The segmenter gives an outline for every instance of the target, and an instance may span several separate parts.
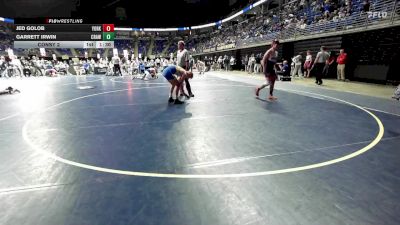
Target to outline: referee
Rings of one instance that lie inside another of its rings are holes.
[[[112,61],[114,65],[114,76],[117,76],[117,70],[119,73],[121,77],[122,75],[122,73],[120,67],[120,59],[118,55],[116,53],[113,58],[112,56]]]
[[[190,70],[189,61],[190,61],[189,52],[185,49],[185,45],[184,41],[179,41],[178,44],[177,61],[177,65],[181,67],[185,70],[188,71]],[[190,84],[188,78],[185,78],[186,89],[187,89],[189,97],[194,97],[194,94],[192,93]]]

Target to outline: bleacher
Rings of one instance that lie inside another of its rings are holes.
[[[170,53],[176,53],[178,49],[178,48],[177,44],[172,43],[169,47],[167,52]]]
[[[7,49],[12,47],[13,43],[12,45],[12,38],[9,34],[5,32],[5,30],[4,29],[1,33],[0,31],[0,54],[4,54],[4,53]]]
[[[133,52],[134,45],[134,41],[133,40],[119,39],[114,41],[114,47],[118,49],[121,53],[124,50],[128,50],[129,52]]]
[[[147,48],[150,42],[149,40],[139,40],[139,44],[138,49],[139,54],[143,55],[141,56],[143,57],[147,55]]]
[[[164,49],[166,46],[168,42],[168,40],[155,40],[155,46],[153,52],[156,56],[157,55],[161,54]]]
[[[210,49],[215,52],[215,47],[218,47],[233,43],[236,47],[241,48],[267,42],[275,38],[284,39],[293,39],[293,37],[299,38],[312,35],[324,34],[331,32],[353,29],[359,26],[368,24],[373,25],[381,22],[385,19],[379,18],[375,18],[367,19],[366,13],[361,13],[365,8],[363,0],[352,0],[350,5],[345,5],[347,0],[333,1],[335,3],[328,3],[329,1],[318,0],[314,2],[310,1],[305,1],[306,3],[300,7],[299,5],[301,1],[293,1],[284,6],[282,9],[277,8],[273,8],[262,14],[255,16],[236,24],[224,26],[220,29],[216,28],[211,32],[204,35],[195,35],[185,40],[187,49],[191,50],[195,49],[197,53],[201,53],[205,49]],[[163,54],[168,55],[177,51],[176,43],[169,44],[169,40],[155,39],[152,54],[155,55]],[[11,31],[4,23],[0,23],[0,53],[4,54],[6,49],[13,47]],[[371,0],[369,8],[376,11],[393,11],[395,1],[387,0]],[[115,47],[121,52],[126,48],[132,54],[135,49],[135,40],[115,40]],[[138,44],[138,52],[145,56],[149,53],[150,40],[147,36],[139,37]],[[79,57],[84,57],[84,49],[59,49],[58,52],[62,55],[72,56],[77,52]],[[14,51],[18,54],[25,55],[33,53],[26,50],[16,49]],[[324,18],[324,11],[328,11],[332,14],[328,19]],[[338,16],[338,11],[345,14],[345,17]],[[386,20],[393,18],[390,14]],[[300,25],[304,22],[304,26]]]
[[[63,48],[61,49],[57,49],[59,53],[60,51],[61,55],[65,55],[72,56],[72,53],[70,49]]]

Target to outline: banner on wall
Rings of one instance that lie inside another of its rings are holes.
[[[204,49],[203,52],[211,52],[216,50],[216,48],[214,47],[212,48]]]
[[[230,44],[222,46],[217,47],[217,50],[222,50],[235,48],[236,46],[236,45],[232,43],[233,44]]]

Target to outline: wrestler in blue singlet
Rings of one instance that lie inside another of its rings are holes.
[[[169,66],[163,70],[163,75],[168,81],[171,80],[175,79],[174,74],[176,74],[176,66]]]

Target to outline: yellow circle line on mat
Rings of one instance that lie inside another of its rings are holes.
[[[296,92],[309,94],[331,99],[353,106],[367,113],[375,120],[378,125],[379,129],[378,133],[374,140],[364,147],[350,154],[338,158],[323,162],[302,166],[290,168],[266,171],[246,173],[220,174],[183,174],[161,173],[143,172],[122,170],[106,168],[68,160],[54,154],[41,149],[41,148],[33,143],[28,136],[27,128],[33,119],[28,120],[24,125],[22,131],[22,135],[25,141],[36,151],[52,159],[69,165],[91,170],[108,173],[133,176],[165,178],[201,179],[230,178],[252,177],[288,173],[303,171],[335,164],[358,156],[368,151],[378,144],[384,135],[384,127],[380,119],[376,115],[360,106],[340,99],[319,94],[301,91],[296,91],[290,90],[290,92]],[[156,88],[165,87],[167,86],[155,86],[153,87],[143,87],[124,89],[110,91],[88,95],[72,99],[49,107],[41,111],[41,113],[45,112],[59,106],[78,100],[95,96],[137,89]],[[250,87],[247,85],[242,85],[245,87]]]

